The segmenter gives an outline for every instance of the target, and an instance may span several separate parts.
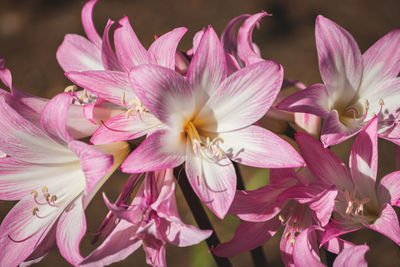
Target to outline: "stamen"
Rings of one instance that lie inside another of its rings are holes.
[[[75,85],[71,85],[67,86],[64,90],[64,92],[73,92],[77,91],[77,86]]]
[[[379,105],[383,106],[384,104],[384,102],[382,98],[379,100]]]
[[[283,226],[284,224],[285,226],[286,220],[286,219],[283,215],[279,215],[278,218]]]
[[[126,97],[125,92],[123,92],[121,97],[121,101],[122,105],[126,106],[125,105],[126,103],[125,100],[125,95]]]
[[[283,237],[287,238],[292,234],[290,232],[286,232],[285,236]]]

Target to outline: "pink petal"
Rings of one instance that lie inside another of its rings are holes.
[[[221,147],[226,154],[230,159],[245,165],[263,168],[285,168],[305,166],[305,163],[301,157],[291,145],[273,133],[258,126],[253,125],[236,131],[228,132],[219,134],[218,137],[222,138]]]
[[[270,220],[276,216],[287,203],[288,202],[282,201],[278,202],[277,197],[287,188],[280,185],[268,185],[259,188],[255,190],[241,191],[237,191],[231,207],[229,212],[234,215],[245,221],[254,222],[262,222]]]
[[[260,246],[269,240],[278,230],[281,226],[280,220],[276,218],[270,221],[254,223],[255,222],[243,222],[236,228],[234,236],[232,240],[228,242],[218,245],[212,252],[216,255],[220,257],[231,257],[235,256],[240,253],[256,248]]]
[[[73,82],[82,87],[86,89],[92,93],[104,99],[121,106],[125,106],[128,102],[136,97],[131,87],[127,73],[115,71],[85,71],[83,72],[70,72],[66,73],[67,77]]]
[[[246,66],[256,63],[262,60],[258,52],[254,50],[254,45],[252,39],[252,34],[254,27],[258,25],[259,20],[265,16],[272,16],[266,12],[261,12],[247,18],[239,29],[238,34],[237,41],[237,45],[238,55],[240,59],[244,61]]]
[[[400,199],[400,171],[396,171],[389,174],[382,178],[379,185],[378,186],[378,191],[377,196],[380,204],[388,203],[391,205],[396,205]]]
[[[358,134],[351,151],[349,162],[350,171],[352,175],[353,181],[357,188],[358,193],[360,194],[361,198],[369,198],[374,203],[376,203],[375,183],[377,171],[378,159],[378,135],[377,131],[378,123],[378,116],[377,116],[369,122]]]
[[[129,77],[136,94],[146,108],[156,117],[161,121],[169,125],[175,125],[180,123],[186,112],[189,116],[193,113],[197,106],[203,105],[204,101],[199,97],[194,95],[193,89],[183,76],[170,69],[155,65],[143,65],[136,67],[130,72]]]
[[[333,264],[333,267],[352,266],[363,267],[367,267],[368,265],[364,257],[365,253],[369,251],[369,247],[366,245],[359,245],[344,249],[336,258]]]
[[[111,234],[105,239],[101,245],[97,248],[88,256],[80,263],[80,266],[103,266],[108,265],[115,262],[122,261],[139,248],[142,244],[142,240],[130,237],[135,230],[132,226],[132,224],[124,220],[121,220]]]
[[[111,169],[113,165],[113,156],[105,154],[91,147],[87,144],[83,142],[79,141],[72,141],[70,144],[70,149],[78,156],[80,160],[80,164],[83,171],[86,179],[85,194],[88,195],[96,186],[99,182]]]
[[[151,133],[159,129],[162,125],[162,123],[150,113],[147,112],[143,114],[135,113],[130,113],[129,118],[125,113],[116,116],[112,118],[102,125],[92,136],[90,141],[94,144],[105,144],[118,141],[123,141],[128,140],[135,139],[140,137]]]
[[[42,128],[52,139],[63,145],[67,144],[74,139],[70,134],[67,129],[67,125],[68,111],[72,101],[73,95],[69,93],[62,93],[55,96],[45,107],[42,112],[41,118],[41,122]]]
[[[212,230],[201,230],[193,226],[184,224],[182,221],[172,221],[170,226],[166,233],[168,242],[176,246],[183,247],[189,246],[197,244],[206,239],[212,234]]]
[[[326,225],[323,234],[321,238],[320,245],[321,246],[323,245],[330,240],[344,234],[356,231],[360,229],[361,229],[362,225],[360,223],[354,222],[352,219],[348,220],[344,218],[343,219],[341,218],[342,219],[332,220]]]
[[[367,225],[369,224],[365,224],[363,225],[386,236],[393,240],[397,245],[400,245],[400,231],[399,220],[397,215],[395,211],[391,206],[390,204],[386,203],[381,207],[380,215],[373,224]]]
[[[359,92],[363,95],[369,91],[376,91],[380,86],[378,84],[397,77],[400,70],[400,29],[395,29],[380,39],[363,54],[363,58],[364,70],[361,90],[366,90]]]
[[[33,163],[61,163],[74,161],[77,158],[67,148],[54,141],[43,132],[21,116],[17,112],[4,102],[4,98],[0,98],[0,115],[3,119],[0,120],[0,138],[3,142],[0,142],[0,150],[4,152],[8,155],[20,160]]]
[[[356,246],[354,244],[348,241],[344,240],[340,238],[334,238],[332,239],[331,239],[327,242],[324,245],[325,248],[330,252],[337,254],[339,254],[342,250]]]
[[[84,30],[89,39],[96,47],[100,48],[101,46],[102,40],[95,28],[92,17],[93,9],[96,4],[98,0],[91,0],[86,3],[82,9],[81,17]]]
[[[220,218],[224,218],[232,203],[236,190],[236,174],[233,165],[228,158],[225,157],[217,162],[213,162],[200,156],[195,156],[193,153],[192,146],[188,145],[187,147],[185,168],[188,179],[193,189],[198,196],[210,210]]]
[[[163,66],[169,68],[173,70],[175,69],[175,59],[179,42],[188,29],[182,27],[181,28],[177,28],[163,35],[153,42],[148,51],[148,58],[149,63],[158,65]]]
[[[315,31],[320,71],[322,78],[331,98],[335,100],[339,99],[350,102],[358,90],[361,81],[362,73],[362,66],[363,66],[361,53],[355,40],[347,31],[332,21],[320,15],[316,19],[316,27]]]
[[[325,119],[323,127],[321,131],[321,141],[324,145],[326,147],[330,146],[335,145],[346,140],[350,138],[359,132],[363,128],[355,119],[353,125],[348,127],[344,125],[340,122],[338,113],[336,110],[332,110]]]
[[[111,46],[109,38],[109,31],[111,27],[114,23],[114,21],[110,20],[108,20],[103,34],[101,50],[102,61],[105,69],[110,70],[121,71],[121,67],[120,66],[117,58]]]
[[[151,135],[142,142],[137,149],[132,152],[126,159],[121,166],[121,171],[129,173],[134,173],[145,172],[164,169],[173,168],[183,163],[184,159],[184,154],[172,153],[165,151],[166,143],[165,137],[168,133],[165,131],[157,131]]]
[[[213,132],[231,131],[248,126],[260,119],[267,111],[275,99],[282,85],[283,71],[282,67],[274,61],[264,61],[244,68],[230,75],[211,95],[209,100],[198,116],[196,123],[201,130]],[[215,118],[210,122],[209,117]]]
[[[318,267],[322,267],[325,265],[321,263],[319,256],[319,250],[315,239],[315,235],[314,231],[316,230],[316,226],[312,226],[302,231],[297,237],[294,244],[293,253],[294,266],[305,267],[313,266]]]
[[[76,265],[83,260],[82,256],[79,249],[80,243],[86,231],[86,221],[82,201],[82,197],[78,197],[62,214],[59,219],[57,229],[57,244],[59,248],[61,254],[70,264]]]
[[[237,26],[241,21],[250,17],[250,15],[249,14],[245,14],[236,17],[229,22],[225,28],[221,36],[221,40],[224,50],[228,53],[232,55],[236,58],[237,56],[237,40],[235,32],[235,30]],[[250,32],[250,36],[251,38],[251,34]]]
[[[352,189],[353,187],[352,179],[349,172],[344,164],[333,152],[326,148],[324,148],[322,144],[309,135],[304,133],[297,133],[295,137],[302,155],[307,164],[307,166],[315,176],[319,180],[329,185],[336,185],[340,189]]]
[[[101,53],[100,49],[90,42],[85,38],[79,35],[73,34],[67,34],[65,37],[63,42],[58,49],[56,55],[58,62],[65,72],[76,71],[99,70],[104,70],[103,64],[101,58]]]
[[[33,210],[36,205],[32,198],[29,197],[17,203],[4,219],[0,227],[0,266],[17,266],[28,258],[40,242],[45,239],[55,221],[57,213],[51,214],[51,210],[48,217],[40,218],[37,217],[32,214]],[[41,207],[38,213],[41,214],[47,214],[52,208]]]
[[[200,90],[206,92],[213,92],[227,75],[225,56],[225,53],[217,35],[212,27],[210,25],[202,36],[199,44],[188,68],[187,77],[188,80],[196,90]]]
[[[285,110],[293,112],[298,112],[309,113],[325,118],[328,116],[329,111],[329,96],[325,86],[321,84],[316,84],[304,89],[299,91],[282,100],[276,107],[279,109]]]
[[[148,63],[147,58],[147,52],[137,37],[130,24],[128,17],[124,17],[120,19],[114,33],[115,47],[117,57],[122,68],[126,72],[130,72],[133,67],[137,65],[144,64]]]
[[[43,258],[47,256],[56,245],[56,230],[57,228],[55,224],[54,224],[49,231],[45,236],[41,242],[36,246],[34,251],[33,252],[24,262],[19,265],[21,267],[25,267],[40,262]]]

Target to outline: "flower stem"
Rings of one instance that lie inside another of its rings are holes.
[[[255,267],[266,267],[268,266],[267,262],[262,246],[260,246],[250,251],[253,262]],[[238,163],[234,162],[233,163],[237,178],[237,189],[240,190],[245,190],[245,188],[243,178],[241,172],[239,168]]]
[[[219,267],[230,267],[232,266],[228,258],[224,258],[216,256],[212,252],[213,248],[217,246],[220,242],[218,237],[200,201],[197,196],[194,192],[187,178],[186,173],[182,168],[175,168],[174,173],[177,178],[180,187],[182,191],[186,201],[200,229],[211,229],[213,232],[211,236],[206,240],[211,253],[215,261]]]

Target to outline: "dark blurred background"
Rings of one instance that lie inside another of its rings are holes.
[[[206,0],[187,1],[179,0],[172,1],[154,0],[103,0],[98,3],[94,11],[94,19],[97,29],[101,34],[108,18],[115,21],[127,14],[135,31],[146,48],[152,43],[155,34],[160,35],[177,27],[184,26],[190,29],[180,44],[180,49],[185,50],[190,49],[193,35],[202,28],[211,24],[220,35],[226,24],[234,17],[246,13],[255,13],[264,10],[274,15],[261,20],[260,30],[255,30],[253,40],[258,44],[264,58],[277,60],[284,66],[286,78],[301,80],[309,85],[320,81],[314,38],[314,26],[316,15],[321,14],[331,19],[349,31],[357,41],[362,52],[390,30],[400,26],[400,1],[396,0],[376,1],[372,0],[332,1],[304,0],[300,1],[258,0],[241,1],[237,0],[226,1]],[[80,17],[81,9],[86,0],[0,0],[0,55],[6,59],[6,66],[11,69],[15,86],[28,92],[44,97],[52,97],[63,90],[69,83],[57,63],[55,55],[58,47],[62,42],[65,34],[74,33],[84,35]],[[366,255],[371,266],[400,266],[399,248],[390,240],[380,235],[365,230],[349,236],[354,242],[361,243],[368,242],[372,251]],[[190,248],[177,248],[167,245],[167,261],[170,266],[213,266],[213,262],[204,243]],[[101,197],[97,197],[89,207],[87,215],[89,231],[95,232],[106,211]],[[394,146],[386,142],[380,142],[380,176],[394,170]],[[280,266],[279,235],[263,246],[270,266]],[[218,233],[224,241],[230,240],[238,220],[229,217],[222,222],[214,218]],[[127,177],[123,174],[117,174],[105,185],[104,189],[111,200],[115,200]],[[246,170],[248,187],[253,188],[266,183],[268,174],[263,170]],[[140,249],[125,261],[113,266],[146,266],[143,251]],[[69,266],[55,250],[37,266]],[[192,217],[179,191],[178,200],[183,219],[188,223],[192,222]],[[247,252],[233,258],[234,266],[251,266],[251,259]],[[348,152],[351,145],[351,141],[333,150],[343,157],[344,162],[348,162]],[[13,203],[0,202],[0,218],[4,217]],[[82,245],[82,251],[86,255],[92,248],[86,237]]]

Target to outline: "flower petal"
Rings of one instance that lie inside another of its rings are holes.
[[[100,36],[97,32],[93,22],[92,15],[94,7],[96,4],[98,0],[91,0],[86,3],[82,9],[81,17],[84,30],[89,39],[96,47],[100,48],[101,46],[102,40]]]
[[[0,142],[0,150],[4,152],[8,155],[20,160],[33,163],[58,163],[71,162],[76,160],[76,156],[65,147],[54,141],[43,132],[21,116],[13,109],[9,105],[5,103],[4,98],[0,98],[0,117],[3,117],[0,121],[0,138],[3,142]]]
[[[240,59],[244,61],[246,66],[256,63],[262,60],[259,54],[254,48],[254,44],[252,40],[252,34],[254,27],[258,25],[259,20],[265,16],[272,16],[266,12],[261,12],[251,16],[245,20],[241,27],[239,28],[237,40],[237,45],[238,55]]]
[[[86,221],[83,207],[82,198],[80,195],[62,214],[59,219],[57,227],[57,244],[59,248],[61,254],[70,264],[76,265],[83,260],[79,247],[81,241],[86,231]]]
[[[212,162],[211,160],[203,158],[200,154],[199,156],[194,155],[193,150],[191,145],[187,145],[186,160],[185,168],[188,179],[194,191],[210,210],[220,218],[226,217],[225,216],[232,203],[236,190],[236,174],[233,165],[227,157],[224,158],[217,162]]]
[[[135,95],[131,87],[127,73],[115,71],[85,71],[83,72],[70,72],[66,73],[67,77],[73,82],[82,87],[86,89],[92,93],[104,99],[121,106],[125,106],[129,101],[135,98]]]
[[[378,157],[378,135],[377,131],[378,121],[378,116],[377,116],[369,122],[358,134],[351,151],[349,162],[350,171],[358,192],[362,198],[369,198],[374,203],[376,203],[375,182],[377,173]]]
[[[348,139],[358,133],[362,128],[361,124],[360,124],[355,119],[353,124],[349,126],[345,126],[339,119],[338,111],[332,110],[328,115],[325,120],[321,132],[321,141],[324,145],[326,147],[330,146],[335,145]]]
[[[366,245],[359,245],[344,249],[336,258],[333,264],[333,267],[350,266],[366,267],[368,266],[367,262],[364,257],[366,252],[369,251],[369,247]]]
[[[307,166],[315,176],[319,180],[329,185],[336,185],[340,189],[352,189],[353,187],[352,179],[349,172],[344,164],[333,152],[326,148],[324,148],[322,144],[309,135],[304,133],[298,133],[294,136],[298,145],[302,155],[307,164]]]
[[[329,96],[325,86],[322,84],[315,84],[307,88],[299,91],[282,100],[276,107],[279,109],[295,112],[311,113],[320,117],[325,118],[328,116],[330,105],[329,100]]]
[[[278,230],[281,226],[281,223],[278,218],[265,222],[243,222],[236,228],[234,236],[232,240],[221,244],[216,247],[212,252],[216,255],[220,257],[231,257],[235,256],[240,253],[256,248],[260,246],[269,240]]]
[[[202,36],[199,44],[189,66],[187,74],[187,79],[196,90],[203,91],[207,93],[212,93],[226,76],[227,74],[227,68],[225,58],[225,53],[217,35],[212,27],[210,25]]]
[[[305,163],[301,157],[291,145],[273,133],[258,126],[253,125],[236,131],[221,133],[217,136],[223,140],[220,145],[222,149],[230,159],[245,165],[263,168],[285,168],[305,166]]]
[[[45,107],[42,112],[41,119],[41,124],[42,128],[52,139],[56,141],[62,145],[66,145],[74,139],[70,134],[67,129],[67,125],[68,111],[72,101],[73,95],[69,93],[62,93],[55,96]]]
[[[138,148],[131,153],[123,163],[121,166],[121,171],[129,173],[134,173],[145,172],[164,169],[173,168],[183,163],[184,159],[184,154],[168,152],[166,151],[167,143],[167,132],[162,130],[161,130],[154,133],[147,138],[140,144]]]
[[[102,41],[101,50],[102,61],[105,69],[110,70],[121,71],[121,67],[120,66],[117,58],[116,55],[112,49],[109,38],[109,31],[111,27],[114,23],[115,22],[109,19],[104,30]]]
[[[330,96],[333,101],[338,100],[349,102],[351,101],[358,90],[361,81],[363,66],[361,53],[355,40],[347,31],[332,21],[320,15],[316,19],[316,27],[315,32],[320,71],[322,78]]]
[[[212,132],[221,132],[234,130],[248,126],[260,119],[265,114],[272,104],[280,90],[283,78],[283,70],[281,66],[274,61],[263,61],[242,69],[234,73],[227,78],[222,83],[211,95],[209,100],[205,105],[201,112],[197,115],[196,124],[202,130]]]
[[[395,211],[391,206],[389,203],[385,203],[381,208],[380,214],[379,216],[373,224],[367,225],[369,224],[364,224],[365,226],[386,236],[391,239],[398,245],[400,245],[400,231],[399,220],[397,215]]]
[[[360,229],[361,229],[362,225],[359,223],[352,221],[354,220],[349,220],[342,218],[341,219],[331,220],[325,227],[322,237],[321,236],[320,246],[324,245],[324,244],[332,239],[344,234],[356,231]]]
[[[143,114],[135,113],[130,113],[128,117],[125,113],[116,116],[112,118],[102,125],[92,136],[90,140],[93,144],[104,144],[118,141],[122,141],[134,139],[138,138],[145,135],[150,134],[155,131],[159,129],[163,124],[155,117],[151,113],[147,112]]]
[[[175,59],[179,42],[185,33],[186,33],[187,29],[183,27],[179,27],[163,35],[153,42],[148,51],[148,58],[149,63],[158,65],[166,67],[170,69],[175,70]]]
[[[114,33],[115,47],[117,57],[122,68],[126,72],[130,72],[133,67],[140,64],[144,64],[148,63],[147,58],[147,52],[137,37],[130,24],[128,17],[124,17],[120,19]]]
[[[391,205],[396,205],[400,199],[400,171],[396,171],[389,174],[382,178],[379,185],[378,186],[378,191],[377,196],[380,203],[381,204],[388,203]]]
[[[181,220],[171,222],[169,228],[166,232],[168,242],[176,246],[183,247],[189,246],[197,244],[206,239],[212,234],[212,230],[201,230],[196,227],[189,225],[184,224]]]
[[[135,238],[131,238],[132,234],[135,230],[131,223],[124,220],[121,220],[116,227],[109,236],[105,239],[101,245],[97,248],[80,263],[80,266],[103,266],[108,265],[115,262],[121,261],[128,257],[132,253],[139,248],[142,244],[142,240]]]
[[[100,49],[90,42],[85,38],[79,35],[73,34],[67,34],[65,37],[63,42],[58,49],[56,55],[58,62],[64,71],[76,71],[99,70],[104,70],[103,64],[101,58],[101,53]]]
[[[146,108],[156,117],[161,121],[172,127],[174,125],[178,125],[179,131],[181,131],[182,124],[180,124],[185,116],[190,117],[199,105],[203,106],[204,100],[200,97],[193,95],[193,89],[183,76],[170,69],[155,65],[142,65],[137,67],[136,67],[130,72],[129,77],[133,88],[136,94]]]
[[[320,262],[318,245],[317,244],[315,234],[316,226],[311,226],[301,232],[296,238],[293,249],[293,256],[294,266],[304,267],[313,266],[320,267],[324,267],[324,263],[323,265],[321,261]]]
[[[388,80],[397,77],[400,71],[400,29],[395,29],[384,36],[368,49],[363,55],[364,72],[363,73],[362,84],[360,88],[360,94],[365,95],[370,93],[370,91],[376,91],[380,86],[378,85]]]

